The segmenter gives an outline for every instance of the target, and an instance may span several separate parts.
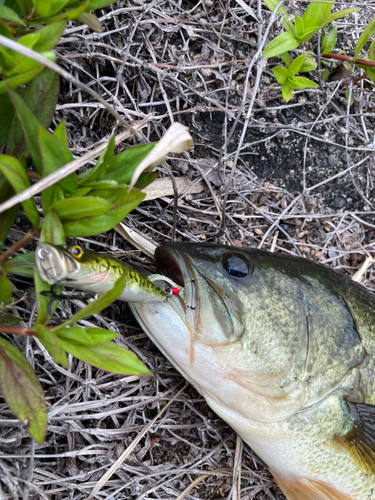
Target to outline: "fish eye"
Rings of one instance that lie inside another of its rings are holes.
[[[238,278],[243,278],[249,275],[250,271],[248,263],[239,256],[233,255],[235,256],[226,257],[222,262],[223,267],[228,274],[233,277]]]
[[[82,257],[83,253],[83,251],[81,247],[77,245],[74,245],[71,249],[71,254],[74,258],[79,259]]]

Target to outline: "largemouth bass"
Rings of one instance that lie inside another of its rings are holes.
[[[155,256],[157,270],[183,288],[183,293],[172,297],[167,301],[130,302],[130,306],[143,329],[165,355],[205,398],[210,407],[232,427],[269,466],[276,480],[289,500],[362,500],[375,499],[375,299],[364,287],[346,279],[329,268],[306,260],[253,249],[246,250],[223,246],[177,243],[158,246]]]

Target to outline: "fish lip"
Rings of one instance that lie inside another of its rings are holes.
[[[78,265],[74,259],[66,252],[59,248],[47,243],[40,243],[37,248],[36,253],[36,264],[41,278],[50,285],[57,284],[62,281],[74,281],[74,278],[71,278],[71,274],[78,271]]]

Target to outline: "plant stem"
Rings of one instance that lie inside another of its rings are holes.
[[[9,248],[2,254],[0,256],[0,265],[4,262],[9,258],[21,248],[34,238],[34,237],[38,232],[33,226],[27,233]]]
[[[0,325],[0,329],[1,333],[8,334],[14,334],[28,336],[33,336],[34,334],[33,330],[29,328],[17,327],[16,326]]]
[[[42,179],[41,175],[36,172],[33,172],[28,170],[27,173],[27,174],[30,179],[34,179],[40,181]]]
[[[371,67],[375,68],[375,61],[371,61],[363,59],[359,59],[359,58],[354,61],[353,62],[353,58],[350,57],[345,55],[339,54],[326,54],[321,56],[322,58],[329,59],[344,61],[354,63],[352,64],[364,66]]]

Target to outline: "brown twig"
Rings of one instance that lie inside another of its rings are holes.
[[[0,325],[0,329],[1,333],[6,334],[11,334],[27,336],[33,336],[34,334],[33,330],[29,328],[20,327],[4,325]]]
[[[27,233],[9,248],[2,254],[0,256],[0,265],[4,262],[25,245],[31,240],[33,239],[38,232],[35,228],[32,227]]]
[[[322,58],[341,61],[350,62],[356,65],[371,67],[375,68],[375,61],[371,61],[359,58],[354,60],[350,57],[345,55],[339,54],[326,54],[321,56]]]
[[[27,174],[29,178],[30,179],[34,179],[38,181],[39,181],[43,178],[36,172],[33,172],[28,170],[27,173]]]

